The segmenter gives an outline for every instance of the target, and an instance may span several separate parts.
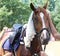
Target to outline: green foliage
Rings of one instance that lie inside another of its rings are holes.
[[[60,32],[60,22],[56,25],[56,29],[58,30],[58,32]],[[60,20],[59,20],[60,21]]]
[[[55,2],[55,8],[52,12],[51,10],[51,18],[53,22],[55,27],[56,27],[57,31],[60,32],[60,1],[58,0],[56,1]]]
[[[55,1],[53,0],[49,0],[49,10],[52,11],[54,10],[55,6]]]
[[[22,24],[26,23],[29,17],[30,11],[31,11],[28,4],[25,3],[25,4],[21,2],[18,1],[20,0],[1,0],[0,3],[1,1],[0,8],[0,28],[1,30],[4,26],[13,27],[11,26],[15,23],[24,23]]]
[[[30,6],[30,2],[31,2],[36,6],[40,5],[38,6],[44,6],[44,4],[45,4],[47,0],[0,0],[0,31],[4,26],[13,27],[11,26],[15,23],[23,23],[21,24],[27,23],[29,16],[31,12]],[[48,8],[50,11],[51,18],[55,27],[56,27],[57,31],[60,32],[60,0],[48,0]]]

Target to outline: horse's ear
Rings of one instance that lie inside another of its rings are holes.
[[[48,5],[48,0],[45,5],[42,7],[46,9]]]
[[[30,7],[34,12],[36,9],[32,3],[30,3]]]

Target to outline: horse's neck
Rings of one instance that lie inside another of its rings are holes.
[[[37,37],[35,37],[31,43],[31,46],[34,51],[37,52],[40,50],[40,44]]]

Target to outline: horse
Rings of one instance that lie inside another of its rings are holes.
[[[16,52],[18,55],[16,56],[20,56],[20,54],[23,54],[21,56],[41,56],[41,52],[43,49],[42,48],[42,44],[45,45],[44,50],[45,50],[46,44],[48,44],[49,39],[50,41],[50,27],[48,17],[49,19],[49,11],[45,8],[47,8],[48,2],[42,7],[38,6],[36,9],[32,3],[30,5],[31,10],[32,8],[32,12],[29,18],[29,20],[27,24],[26,31],[25,29],[26,34],[27,35],[23,37],[24,39],[24,45],[22,46],[21,44],[19,47],[16,51]],[[25,52],[24,53],[24,51],[25,51]],[[27,54],[26,55],[26,53],[27,53]],[[28,55],[28,53],[29,53],[29,54]]]

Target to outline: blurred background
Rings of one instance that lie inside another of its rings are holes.
[[[0,32],[4,26],[6,26],[11,28],[14,23],[24,24],[28,22],[29,16],[31,12],[30,5],[31,1],[34,5],[35,6],[44,6],[44,5],[47,1],[47,0],[0,0]],[[51,18],[55,27],[56,27],[57,31],[60,32],[60,0],[48,0],[48,4],[48,8],[46,9],[49,9]]]

